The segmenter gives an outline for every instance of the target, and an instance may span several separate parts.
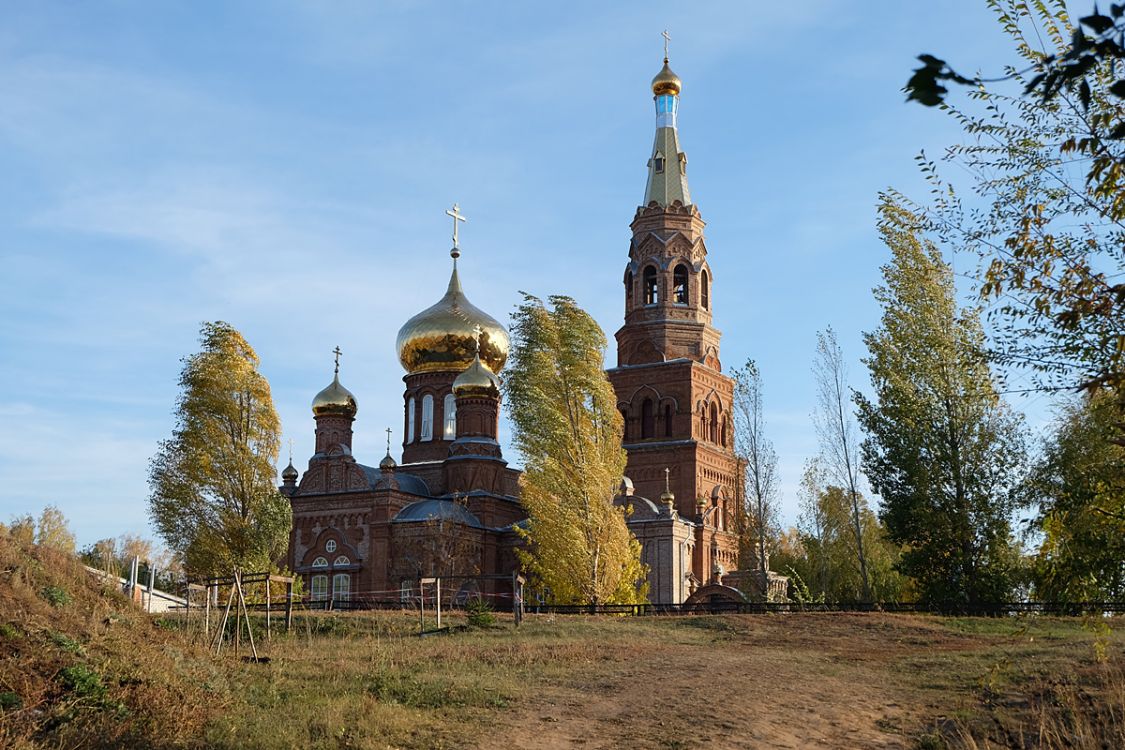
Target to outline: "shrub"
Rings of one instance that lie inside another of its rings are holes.
[[[495,624],[496,619],[491,606],[489,602],[480,597],[475,597],[466,602],[466,608],[467,622],[471,627],[482,628],[488,628]]]
[[[71,598],[67,591],[61,587],[52,585],[44,587],[41,591],[41,594],[46,601],[56,608],[70,603]]]
[[[0,637],[9,640],[17,640],[23,637],[22,631],[16,626],[6,623],[0,623]]]
[[[49,636],[52,642],[63,650],[70,653],[76,654],[80,654],[84,651],[82,645],[77,641],[62,633],[56,632],[51,632]]]
[[[105,697],[106,689],[99,674],[94,670],[84,665],[76,665],[60,670],[60,677],[64,685],[79,697],[99,700]]]

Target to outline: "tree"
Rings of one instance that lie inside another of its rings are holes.
[[[1065,602],[1119,600],[1125,595],[1125,448],[1107,439],[1115,432],[1116,411],[1108,393],[1097,393],[1065,406],[1055,428],[1030,476],[1028,500],[1038,506],[1038,513],[1032,528],[1042,536],[1034,566],[1034,595],[1040,599]]]
[[[1032,371],[1036,389],[1103,388],[1116,392],[1121,425],[1112,439],[1125,443],[1125,107],[1121,106],[1125,90],[1119,61],[1125,58],[1125,5],[1113,3],[1108,16],[1096,11],[1072,28],[1064,0],[1031,4],[1018,0],[993,0],[989,2],[1027,67],[988,82],[959,75],[940,59],[927,55],[907,86],[910,98],[948,110],[972,139],[947,150],[946,159],[958,165],[957,174],[970,174],[973,192],[986,203],[963,207],[960,191],[940,177],[936,165],[923,159],[923,169],[934,185],[935,201],[919,210],[938,237],[976,253],[981,260],[979,294],[994,305],[997,360]],[[967,106],[948,104],[943,80],[973,86]],[[1023,95],[1005,93],[995,85],[1007,79],[1023,84]]]
[[[602,368],[606,338],[593,319],[566,296],[549,297],[550,309],[534,296],[526,295],[512,316],[512,352],[504,387],[514,429],[514,441],[525,461],[520,497],[530,516],[526,535],[530,547],[520,555],[538,585],[560,603],[632,603],[644,601],[647,593],[646,572],[640,561],[640,545],[625,524],[624,512],[612,503],[623,476],[626,456],[622,447],[622,419],[616,408],[616,396]]]
[[[259,358],[240,333],[225,322],[204,323],[201,330],[201,351],[184,359],[176,414],[177,423],[170,440],[162,441],[150,467],[150,515],[161,536],[193,575],[228,573],[232,568],[271,569],[284,553],[291,522],[290,505],[275,486],[280,424],[271,400],[269,385],[258,370]]]
[[[745,560],[755,559],[763,593],[768,591],[768,548],[777,535],[777,510],[778,490],[777,455],[772,443],[766,436],[760,372],[752,359],[743,366],[733,371],[734,387],[733,408],[735,448],[742,469],[743,505],[739,510],[739,519],[749,519],[751,523],[741,523],[745,528],[740,536],[740,557]]]
[[[39,518],[36,534],[36,543],[41,546],[49,547],[68,554],[74,554],[76,550],[76,540],[63,513],[55,505],[48,505],[42,511]]]
[[[851,520],[855,541],[854,548],[862,582],[862,596],[864,601],[871,601],[871,591],[861,525],[860,509],[858,445],[851,405],[852,398],[844,358],[833,329],[829,328],[817,334],[817,352],[813,368],[818,390],[817,408],[813,416],[820,443],[820,453],[823,466],[833,480],[846,489],[852,510]]]
[[[958,311],[951,271],[934,245],[921,239],[918,218],[885,196],[880,209],[879,230],[893,257],[882,269],[884,284],[874,290],[883,310],[880,328],[865,335],[874,399],[856,394],[860,421],[867,435],[862,447],[864,472],[882,500],[881,516],[891,540],[905,548],[898,568],[915,579],[926,602],[944,606],[1003,600],[1010,595],[1019,552],[1012,538],[1010,522],[1025,454],[1018,421],[998,396],[983,351],[984,337],[976,309]]]

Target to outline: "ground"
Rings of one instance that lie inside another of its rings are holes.
[[[205,646],[199,620],[147,617],[68,558],[13,544],[0,536],[0,747],[380,748],[1002,748],[1125,748],[1125,625],[1108,618],[1017,617],[964,619],[914,615],[813,613],[674,617],[604,617],[530,615],[518,630],[507,616],[467,629],[464,614],[447,615],[449,634],[418,637],[416,614],[298,612],[293,632],[265,640],[260,617],[255,622],[259,647],[269,662],[247,663],[229,647],[217,658]]]

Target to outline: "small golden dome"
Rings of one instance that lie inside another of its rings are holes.
[[[380,462],[379,467],[381,471],[388,472],[393,472],[397,465],[394,460],[388,452],[384,458]]]
[[[668,58],[665,58],[663,68],[652,80],[652,88],[654,95],[670,94],[677,95],[682,91],[682,84],[681,80],[670,68],[668,64]]]
[[[463,371],[472,364],[479,343],[480,358],[492,372],[499,372],[506,362],[510,343],[508,333],[499,322],[470,303],[463,293],[455,266],[445,295],[437,303],[408,320],[399,331],[396,343],[399,360],[408,374],[442,371]],[[479,340],[475,329],[480,326]]]
[[[340,384],[337,373],[334,378],[332,383],[321,391],[314,398],[311,406],[314,416],[329,415],[338,415],[354,417],[357,411],[357,404],[353,394]]]
[[[456,396],[499,396],[500,380],[478,357],[474,357],[472,364],[453,381],[452,390]]]
[[[295,481],[299,476],[299,472],[293,465],[291,459],[289,463],[282,472],[282,478],[286,481]]]

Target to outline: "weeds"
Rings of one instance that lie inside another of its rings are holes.
[[[102,700],[106,695],[106,688],[100,675],[88,666],[79,664],[64,668],[60,672],[59,677],[63,684],[78,697],[94,700]]]
[[[68,592],[62,587],[55,585],[44,586],[40,593],[46,601],[54,607],[59,607],[67,605],[71,602],[71,598]]]

